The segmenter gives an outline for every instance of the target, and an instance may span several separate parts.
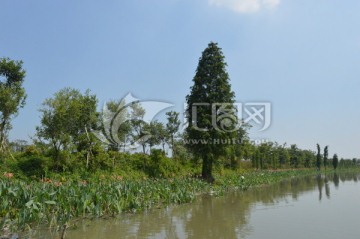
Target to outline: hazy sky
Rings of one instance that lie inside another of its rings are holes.
[[[23,61],[27,74],[25,85],[28,96],[26,105],[14,121],[10,139],[27,139],[33,135],[40,120],[39,108],[43,100],[64,87],[73,87],[83,91],[89,89],[98,96],[100,106],[109,99],[120,99],[129,92],[141,99],[166,101],[175,104],[175,110],[180,111],[191,86],[199,57],[210,41],[218,42],[225,55],[233,89],[239,102],[267,101],[272,103],[272,125],[266,132],[252,132],[251,137],[269,139],[280,143],[297,144],[302,148],[315,150],[317,143],[330,146],[330,155],[338,153],[340,157],[360,157],[360,128],[357,124],[360,120],[360,1],[318,0],[126,0],[89,1],[50,0],[0,0],[0,56]]]

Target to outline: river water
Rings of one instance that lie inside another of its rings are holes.
[[[231,239],[236,238],[265,239],[319,239],[323,238],[330,239],[360,239],[360,186],[358,182],[360,175],[356,174],[333,174],[326,176],[322,175],[289,179],[274,185],[251,189],[245,192],[234,192],[218,198],[206,195],[199,198],[193,203],[189,204],[169,207],[165,209],[155,209],[135,214],[124,214],[120,218],[108,220],[101,219],[80,223],[77,229],[67,230],[66,239],[97,239],[104,238],[109,239],[130,238],[156,238],[183,239],[187,238],[202,239]],[[41,235],[37,238],[52,238],[48,235]]]

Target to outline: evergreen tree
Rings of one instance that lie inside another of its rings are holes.
[[[326,170],[326,169],[328,162],[328,147],[327,145],[324,149],[323,162],[325,170]]]
[[[321,145],[317,144],[317,150],[316,165],[317,169],[320,170],[321,164],[321,154],[320,150],[321,152],[320,146]]]
[[[338,166],[339,161],[338,158],[337,154],[334,154],[333,158],[332,163],[334,170],[336,170]]]
[[[189,125],[186,130],[186,135],[187,147],[197,158],[202,159],[202,178],[210,183],[214,181],[212,174],[214,162],[222,156],[226,156],[226,148],[233,142],[232,140],[237,138],[238,125],[237,113],[234,104],[234,92],[232,92],[228,74],[226,71],[226,64],[224,60],[224,56],[221,50],[216,43],[211,42],[203,52],[197,68],[190,94],[186,96],[187,106],[187,117]]]

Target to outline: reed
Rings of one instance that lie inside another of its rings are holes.
[[[121,177],[92,178],[87,181],[68,180],[64,179],[61,181],[46,179],[39,181],[23,180],[12,178],[0,178],[0,229],[14,232],[25,231],[43,226],[60,229],[67,225],[73,220],[81,218],[111,216],[119,215],[124,212],[132,212],[172,204],[188,203],[194,200],[197,195],[207,193],[214,195],[221,195],[230,190],[246,190],[252,187],[276,182],[286,178],[315,172],[310,170],[303,171],[297,170],[280,172],[264,171],[246,172],[240,173],[232,171],[227,171],[221,175],[217,175],[217,180],[215,184],[209,184],[199,179],[192,177],[187,177],[172,179],[151,179],[125,180]]]

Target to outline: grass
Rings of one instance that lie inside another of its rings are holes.
[[[170,180],[145,179],[141,180],[127,180],[107,178],[99,179],[93,179],[90,181],[75,181],[71,180],[64,182],[48,180],[38,181],[27,181],[10,178],[5,178],[0,180],[0,228],[10,231],[21,231],[36,228],[40,225],[46,224],[50,227],[56,227],[61,226],[76,218],[83,217],[99,217],[107,215],[115,215],[124,212],[133,212],[162,205],[175,203],[177,204],[191,202],[197,194],[206,190],[210,186],[201,180],[190,178],[182,178]]]
[[[316,174],[315,170],[260,171],[253,171],[237,172],[228,170],[216,174],[217,180],[215,184],[208,184],[201,180],[190,176],[173,179],[125,179],[113,176],[92,178],[87,181],[62,177],[57,180],[44,179],[40,181],[32,180],[15,179],[11,177],[0,178],[0,229],[4,232],[21,232],[25,234],[44,225],[49,228],[59,229],[79,218],[114,216],[126,212],[134,212],[156,207],[160,207],[170,204],[179,204],[192,202],[200,194],[208,193],[217,196],[231,190],[246,190],[252,187],[279,182],[286,178],[303,175]]]

